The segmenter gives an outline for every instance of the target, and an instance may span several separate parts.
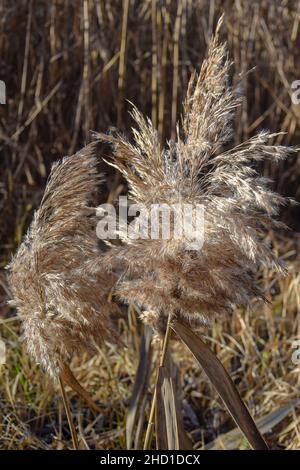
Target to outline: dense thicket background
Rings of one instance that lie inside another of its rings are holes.
[[[19,323],[7,302],[9,296],[4,268],[20,241],[40,200],[52,162],[62,156],[71,154],[91,140],[90,130],[112,132],[115,127],[130,136],[131,117],[128,113],[131,101],[153,120],[159,131],[162,143],[173,136],[190,74],[194,68],[198,69],[206,52],[209,39],[221,14],[225,13],[222,35],[228,43],[229,54],[233,61],[232,80],[246,96],[236,118],[234,139],[236,144],[261,129],[286,132],[274,139],[281,144],[300,145],[300,105],[291,103],[292,81],[300,79],[300,9],[298,1],[270,0],[253,1],[165,0],[73,0],[1,0],[0,5],[0,79],[7,84],[7,104],[0,106],[0,251],[0,298],[1,333],[8,347],[7,365],[1,367],[0,448],[65,448],[70,442],[61,407],[57,409],[57,390],[36,366],[31,365],[19,341]],[[300,279],[299,274],[299,208],[286,208],[282,216],[292,229],[287,234],[272,234],[274,246],[289,263],[290,275],[282,281],[264,272],[261,277],[271,304],[265,307],[257,306],[252,313],[237,311],[233,317],[214,327],[210,335],[211,344],[232,374],[253,414],[259,418],[298,397],[299,369],[291,360],[293,340],[299,338]],[[100,357],[75,359],[74,368],[82,382],[108,407],[107,417],[94,420],[75,396],[72,404],[80,417],[81,433],[88,446],[100,448],[124,448],[124,418],[138,356],[138,322],[130,310],[129,323],[120,318],[120,326],[130,346],[125,352],[108,348]],[[178,350],[182,372],[186,425],[198,446],[210,441],[223,431],[233,427],[222,404],[208,384],[204,375],[196,371],[189,355]],[[274,187],[281,193],[299,199],[300,164],[298,154],[277,167],[269,163],[261,170],[274,180]],[[299,408],[281,416],[277,426],[269,428],[271,443],[289,448],[300,448]],[[102,198],[107,198],[120,183],[105,165],[101,164],[108,177]],[[103,148],[103,155],[110,150]]]

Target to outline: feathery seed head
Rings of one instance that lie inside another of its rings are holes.
[[[123,174],[129,185],[130,195],[134,202],[141,203],[148,208],[153,204],[175,203],[200,204],[204,207],[204,244],[200,250],[186,250],[186,238],[162,240],[144,239],[132,240],[123,247],[114,247],[107,255],[107,263],[117,272],[123,272],[116,288],[117,294],[126,302],[137,302],[152,315],[144,315],[143,319],[153,324],[153,311],[157,313],[156,327],[159,331],[169,311],[195,324],[206,324],[217,314],[226,314],[236,305],[249,306],[253,297],[264,297],[254,277],[260,266],[274,268],[284,273],[283,266],[264,239],[268,230],[279,225],[273,218],[278,212],[278,207],[286,201],[269,189],[266,180],[258,175],[253,164],[265,159],[277,161],[287,156],[287,148],[270,144],[274,135],[262,132],[237,146],[224,151],[224,144],[229,144],[232,136],[232,123],[234,112],[240,100],[228,81],[230,63],[227,58],[226,45],[219,42],[219,24],[199,74],[193,73],[188,89],[184,108],[183,125],[179,132],[176,142],[170,142],[167,149],[161,150],[158,135],[151,123],[134,106],[132,114],[139,129],[133,129],[135,146],[123,138],[100,135],[99,139],[114,143],[115,154],[111,164]]]
[[[105,274],[104,270],[95,274],[92,270],[92,260],[99,255],[95,230],[95,210],[91,206],[99,179],[96,168],[96,159],[95,155],[97,144],[93,143],[74,155],[54,164],[40,206],[34,215],[33,221],[23,242],[11,262],[9,279],[15,303],[23,321],[23,336],[31,355],[54,377],[59,373],[62,361],[69,361],[73,353],[87,350],[91,351],[104,340],[117,340],[117,336],[110,325],[109,316],[115,308],[107,299],[115,280],[113,275]]]

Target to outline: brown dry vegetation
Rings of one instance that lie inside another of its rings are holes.
[[[1,258],[0,287],[1,336],[7,346],[7,362],[0,370],[0,449],[67,449],[72,444],[59,392],[37,365],[31,363],[20,340],[19,320],[7,302],[9,297],[5,268],[30,223],[34,207],[38,207],[52,161],[79,149],[91,139],[90,130],[104,132],[116,125],[129,136],[131,123],[126,99],[134,102],[143,113],[150,116],[160,132],[162,141],[174,136],[176,122],[181,112],[180,104],[193,68],[198,69],[206,52],[209,38],[220,15],[225,12],[222,35],[228,42],[231,57],[234,61],[233,83],[238,82],[240,73],[244,74],[240,85],[245,96],[235,124],[235,144],[262,129],[287,132],[277,138],[277,143],[300,145],[300,106],[291,103],[291,82],[300,78],[300,11],[298,2],[281,0],[243,1],[128,1],[77,0],[73,2],[36,0],[11,2],[3,0],[0,6],[0,78],[7,84],[7,105],[0,105],[0,206],[1,210],[0,239]],[[284,279],[261,271],[260,282],[271,304],[264,306],[255,304],[252,312],[237,309],[230,318],[223,318],[214,325],[206,339],[232,376],[256,421],[299,398],[299,366],[292,363],[292,341],[300,338],[299,212],[297,207],[283,211],[282,215],[291,227],[290,233],[271,233],[273,244],[289,267],[289,274]],[[125,419],[138,361],[141,326],[134,309],[130,307],[119,317],[118,326],[127,348],[104,346],[98,355],[74,358],[72,368],[76,376],[106,410],[104,415],[93,414],[70,389],[71,405],[82,448],[113,449],[125,448]],[[173,349],[181,372],[183,408],[186,428],[192,436],[197,449],[234,427],[221,401],[188,352],[179,344]],[[271,423],[266,428],[266,437],[271,446],[292,449],[300,449],[300,407],[293,406],[286,413],[282,411],[272,415]],[[281,194],[299,198],[300,163],[297,154],[278,166],[264,165],[263,172],[274,179],[274,186]],[[102,200],[111,199],[126,186],[108,167],[101,163],[101,169],[107,174]],[[226,437],[215,445],[219,448],[242,447],[246,444],[240,439],[231,443]],[[103,155],[111,151],[103,146]]]

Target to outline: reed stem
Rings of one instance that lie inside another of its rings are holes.
[[[69,404],[65,390],[63,381],[60,375],[59,378],[59,382],[62,396],[65,409],[69,426],[72,438],[72,439],[74,450],[78,450],[78,440],[77,435],[72,418],[71,411],[69,405]]]
[[[147,450],[151,444],[152,434],[153,436],[154,421],[156,405],[157,393],[157,386],[158,372],[157,375],[156,382],[152,400],[149,418],[144,444],[144,450]],[[172,314],[169,312],[168,318],[165,335],[162,343],[161,354],[159,364],[159,368],[164,366],[165,362],[168,345],[171,331],[170,327]]]

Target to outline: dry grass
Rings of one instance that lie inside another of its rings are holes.
[[[124,2],[124,15],[120,14],[122,2],[78,1],[69,3],[58,0],[50,2],[20,0],[17,6],[8,0],[1,3],[0,38],[1,78],[7,82],[8,106],[0,106],[1,190],[1,213],[0,334],[7,344],[7,364],[0,367],[0,449],[71,448],[71,440],[58,388],[31,362],[19,340],[19,320],[6,302],[9,296],[4,268],[21,240],[31,219],[32,210],[38,205],[52,161],[74,152],[90,139],[89,130],[106,131],[113,122],[126,132],[131,124],[125,99],[135,102],[141,111],[156,118],[162,140],[175,133],[174,123],[192,68],[199,68],[218,17],[225,10],[224,36],[228,39],[230,54],[235,62],[234,84],[238,81],[238,73],[257,68],[241,79],[246,96],[236,122],[234,138],[236,144],[263,128],[288,132],[278,137],[276,144],[298,144],[300,134],[300,108],[290,103],[290,82],[300,77],[299,47],[299,10],[294,2],[264,0],[260,2],[195,2],[188,0],[158,4],[147,0],[134,9],[133,2]],[[230,318],[222,318],[212,329],[207,339],[234,379],[253,416],[259,418],[299,396],[299,367],[291,362],[293,340],[300,337],[300,298],[298,208],[283,213],[293,230],[287,235],[271,234],[274,246],[288,263],[289,275],[283,280],[261,271],[260,283],[266,290],[270,305],[257,305],[253,312],[236,310]],[[113,449],[125,448],[125,418],[137,366],[141,326],[130,308],[119,320],[119,329],[128,346],[125,350],[106,345],[96,356],[75,358],[72,365],[75,375],[107,411],[104,416],[95,415],[68,389],[73,413],[83,448]],[[174,353],[180,365],[183,383],[185,425],[198,448],[233,427],[220,400],[183,346],[176,345]],[[266,435],[271,445],[292,449],[300,449],[300,417],[299,406]],[[298,197],[300,168],[297,156],[275,169],[267,163],[263,172],[275,179],[275,185],[282,194]],[[103,199],[109,198],[122,189],[120,180],[106,167],[107,178]]]
[[[238,311],[229,319],[222,319],[212,330],[207,340],[231,374],[252,414],[257,419],[275,410],[299,396],[299,367],[291,363],[291,342],[300,336],[299,326],[300,290],[299,264],[291,263],[291,274],[284,280],[271,280],[266,277],[264,281],[273,304],[264,309],[258,308],[251,314]],[[44,448],[65,449],[72,446],[67,423],[60,398],[59,388],[54,386],[38,367],[29,361],[25,348],[20,346],[18,335],[18,319],[12,317],[1,324],[1,334],[5,339],[8,349],[7,365],[1,367],[1,448],[28,449]],[[75,359],[71,362],[74,374],[106,410],[106,417],[94,415],[70,389],[71,405],[81,438],[90,448],[105,449],[125,449],[125,418],[137,366],[138,352],[136,318],[128,311],[129,322],[120,319],[120,327],[128,346],[125,351],[115,347],[105,347],[96,357]],[[191,432],[197,447],[214,439],[218,434],[234,427],[222,403],[183,345],[177,344],[174,353],[182,374],[184,400],[183,405],[186,427]],[[299,413],[297,409],[267,434],[268,442],[275,446],[282,446],[289,449],[300,449],[300,424]],[[299,247],[300,239],[297,244],[287,242],[291,258]]]

